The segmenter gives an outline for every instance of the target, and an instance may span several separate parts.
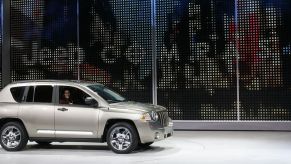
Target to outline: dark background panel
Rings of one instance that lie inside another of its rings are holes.
[[[240,82],[240,98],[241,110],[240,114],[242,120],[291,120],[290,113],[291,102],[290,101],[290,68],[290,43],[291,39],[290,30],[291,25],[290,22],[291,11],[290,13],[291,2],[287,0],[239,0],[238,7],[238,39],[239,45],[238,50],[240,58],[239,62]]]
[[[235,39],[232,30],[234,30],[234,1],[228,0],[185,0],[181,1],[169,0],[167,1],[157,0],[157,17],[159,64],[158,99],[158,103],[165,106],[169,109],[170,116],[177,120],[237,120],[236,95],[236,84],[235,86],[236,75],[233,69],[233,62],[236,58],[235,47]]]
[[[11,10],[11,57],[11,67],[12,81],[21,80],[48,79],[76,79],[77,71],[77,0],[27,0],[23,1],[15,0],[10,0]]]
[[[152,102],[152,82],[151,73],[152,69],[151,12],[151,1],[112,1],[96,0],[80,1],[80,25],[80,45],[78,49],[77,0],[25,0],[27,1],[11,0],[11,63],[12,81],[34,79],[78,79],[78,67],[80,71],[80,79],[85,80],[99,82],[115,89],[122,93],[130,99],[145,102]]]
[[[151,15],[151,0],[131,0],[127,1],[111,0],[88,0],[86,1],[80,1],[80,40],[82,51],[81,58],[83,62],[81,65],[81,79],[99,82],[113,88],[127,97],[131,100],[146,102],[152,102],[152,64]]]
[[[0,17],[0,90],[2,87],[2,22],[3,16],[2,15],[1,13]],[[1,12],[2,13],[2,6],[0,9],[0,14]],[[0,4],[2,4],[2,0],[0,0]]]

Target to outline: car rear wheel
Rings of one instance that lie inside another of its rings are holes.
[[[23,149],[24,149],[27,144],[28,140],[28,137],[25,129],[23,125],[17,122],[8,122],[2,127],[0,131],[1,137],[1,144],[2,148],[8,151],[19,151]]]
[[[137,132],[134,126],[130,124],[125,122],[120,122],[122,123],[117,123],[110,127],[107,134],[107,143],[110,149],[114,152],[120,154],[125,154],[129,153],[133,151],[138,147],[139,139]]]

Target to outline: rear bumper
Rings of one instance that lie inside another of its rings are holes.
[[[157,123],[151,122],[142,122],[140,121],[136,123],[139,134],[139,136],[142,144],[143,143],[155,142],[158,141],[163,140],[169,137],[173,136],[173,124],[172,120],[170,120],[168,126],[163,127]]]

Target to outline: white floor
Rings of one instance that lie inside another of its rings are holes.
[[[125,164],[129,163],[136,164],[144,163],[155,164],[169,163],[182,164],[186,163],[203,164],[213,163],[216,164],[291,164],[291,132],[223,132],[203,131],[201,132],[175,132],[174,137],[167,140],[155,143],[151,148],[144,150],[139,150],[131,154],[123,155],[119,155],[115,154],[108,149],[105,144],[73,143],[55,143],[48,147],[41,147],[33,143],[29,143],[26,150],[19,152],[6,152],[0,146],[0,164],[88,164],[92,163],[96,164],[119,163]]]

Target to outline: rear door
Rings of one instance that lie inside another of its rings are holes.
[[[54,100],[53,102],[54,87],[51,85],[38,85],[36,86],[29,86],[27,87],[24,99],[20,106],[20,111],[19,115],[21,119],[25,122],[26,128],[31,138],[32,137],[38,137],[55,138],[54,125]]]

